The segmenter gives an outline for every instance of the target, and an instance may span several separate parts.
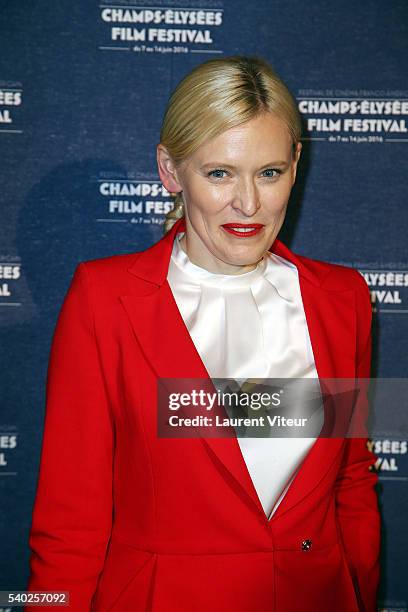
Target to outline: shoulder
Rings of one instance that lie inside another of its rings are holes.
[[[84,260],[78,263],[78,266],[85,268],[88,273],[98,276],[102,276],[110,273],[113,271],[120,273],[127,270],[136,260],[141,255],[143,251],[136,251],[134,252],[121,254],[117,254],[99,258]]]
[[[104,257],[85,260],[81,261],[77,264],[72,278],[71,285],[86,288],[92,293],[95,293],[100,299],[104,296],[125,292],[129,286],[131,275],[128,274],[128,270],[133,264],[142,252],[143,251],[121,254],[117,254]]]
[[[339,291],[350,290],[355,290],[359,292],[366,293],[368,288],[364,278],[358,270],[348,266],[309,257],[298,252],[293,251],[280,240],[276,238],[272,252],[277,255],[282,257],[289,263],[296,266],[300,274],[308,278],[317,285],[327,290]]]
[[[83,265],[87,270],[94,274],[103,274],[114,269],[119,271],[122,269],[126,269],[133,264],[133,263],[143,251],[120,254],[116,254],[104,257],[80,261],[78,265]]]
[[[314,275],[319,281],[320,286],[326,290],[341,291],[353,290],[356,294],[356,302],[357,308],[361,308],[364,310],[371,309],[371,298],[369,288],[363,275],[356,268],[307,257],[303,255],[297,254],[296,258],[301,262],[305,269],[312,271]]]
[[[367,283],[364,277],[357,269],[347,266],[310,258],[302,255],[296,255],[297,259],[301,262],[305,269],[312,270],[316,278],[318,278],[320,286],[323,290],[327,290],[329,297],[331,291],[336,292],[345,292],[345,295],[352,295],[351,302],[354,314],[353,319],[355,323],[356,345],[356,363],[360,364],[369,353],[371,343],[372,313],[371,294]]]
[[[334,290],[343,290],[352,289],[363,293],[367,293],[368,287],[363,275],[356,269],[351,267],[308,257],[303,255],[297,254],[296,256],[306,268],[312,271],[319,280],[322,287]]]
[[[325,290],[339,292],[352,292],[356,322],[357,344],[359,350],[366,346],[369,337],[371,333],[372,317],[372,308],[370,291],[367,283],[364,277],[357,269],[347,266],[310,258],[302,255],[297,254],[296,257],[304,268],[310,270],[319,281],[320,287]]]

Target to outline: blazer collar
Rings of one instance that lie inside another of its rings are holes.
[[[157,242],[142,252],[141,251],[128,269],[129,272],[144,280],[162,287],[167,278],[168,267],[175,237],[177,233],[185,231],[186,228],[185,217],[178,219],[168,232]],[[276,238],[268,250],[286,259],[297,266],[299,275],[307,279],[313,284],[318,287],[321,285],[324,275],[318,273],[313,267],[313,263],[307,265],[300,257],[296,255],[278,239]]]

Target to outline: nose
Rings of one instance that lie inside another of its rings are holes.
[[[245,216],[251,217],[257,212],[260,207],[259,193],[256,185],[252,179],[246,179],[248,180],[243,180],[239,183],[238,188],[233,201],[232,207]]]

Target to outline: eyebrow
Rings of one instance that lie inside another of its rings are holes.
[[[214,162],[210,162],[203,165],[200,167],[203,169],[210,167],[223,167],[231,169],[236,169],[236,167],[232,165],[221,162],[215,161]],[[284,160],[280,160],[278,161],[271,162],[269,163],[264,165],[259,169],[262,169],[275,166],[284,166],[288,165],[288,162]]]

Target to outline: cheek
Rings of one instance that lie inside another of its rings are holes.
[[[190,205],[190,211],[191,215],[198,215],[208,217],[218,214],[223,208],[231,202],[231,190],[218,188],[212,185],[204,184],[199,185],[195,185],[193,189],[189,188],[187,192],[185,189],[185,195]]]
[[[290,186],[283,184],[278,185],[273,188],[270,187],[263,190],[260,195],[260,200],[262,207],[272,212],[279,213],[285,208],[290,194]]]

